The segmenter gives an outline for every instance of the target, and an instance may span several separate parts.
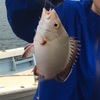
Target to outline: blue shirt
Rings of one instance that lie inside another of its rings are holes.
[[[55,80],[47,80],[40,82],[39,88],[38,88],[34,98],[34,100],[36,100],[37,97],[39,94],[40,100],[94,100],[95,83],[96,79],[96,63],[95,46],[97,38],[100,34],[100,16],[94,13],[91,9],[92,2],[91,0],[89,1],[87,0],[83,2],[77,2],[65,0],[61,5],[56,7],[55,9],[57,12],[61,20],[61,21],[69,35],[69,36],[73,36],[77,37],[78,40],[80,40],[81,48],[80,54],[75,65],[73,67],[72,72],[66,81],[62,83]],[[34,30],[36,27],[39,20],[39,16],[41,15],[42,7],[44,7],[38,4],[37,6],[37,2],[30,0],[6,0],[6,4],[8,17],[9,22],[15,34],[22,39],[23,39],[29,42],[32,42],[33,40],[34,32],[35,34]],[[100,100],[100,78],[98,84],[99,84],[97,94],[98,92],[98,99],[96,100]],[[100,58],[100,45],[99,47],[98,54]]]

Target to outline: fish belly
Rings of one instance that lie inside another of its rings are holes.
[[[45,77],[46,78],[48,79],[53,78],[65,68],[66,66],[67,61],[68,57],[68,51],[69,51],[66,45],[64,44],[60,44],[58,40],[56,39],[52,41],[48,41],[45,45],[42,45],[38,42],[34,42],[35,55],[36,63],[36,64],[41,72]]]

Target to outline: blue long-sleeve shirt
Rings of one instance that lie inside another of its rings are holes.
[[[92,1],[85,0],[84,2],[77,2],[65,0],[61,5],[56,7],[55,10],[56,10],[59,17],[60,17],[61,21],[69,35],[69,36],[73,36],[77,37],[78,40],[80,40],[81,49],[80,54],[75,65],[73,67],[72,72],[66,81],[62,83],[55,80],[47,80],[40,82],[40,87],[37,91],[35,95],[34,100],[36,100],[36,99],[38,95],[40,96],[40,100],[94,100],[95,87],[96,75],[96,63],[95,46],[97,37],[100,35],[100,16],[94,13],[91,9]],[[34,31],[36,28],[39,20],[39,16],[41,16],[42,6],[38,4],[35,0],[6,0],[6,4],[7,10],[8,20],[15,34],[22,39],[23,39],[29,42],[33,42],[33,37],[35,33],[35,31]],[[98,96],[98,99],[96,100],[100,100],[100,78],[98,84],[99,84],[97,92]],[[99,59],[100,57],[100,45],[99,48],[98,53]]]

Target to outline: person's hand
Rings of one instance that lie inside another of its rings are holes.
[[[53,1],[49,0],[35,0],[38,2],[42,5],[46,7],[48,7],[51,8],[49,7],[53,8],[61,4],[64,0],[51,0]]]

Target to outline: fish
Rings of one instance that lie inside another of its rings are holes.
[[[32,56],[34,53],[35,61],[36,61],[35,68],[33,70],[34,73],[38,75],[44,76],[44,78],[45,80],[50,79],[56,79],[62,81],[64,81],[67,76],[66,74],[64,75],[63,76],[63,72],[65,73],[72,68],[73,65],[77,57],[79,50],[79,41],[74,37],[69,37],[68,33],[67,32],[62,24],[60,19],[55,10],[56,9],[45,10],[47,9],[43,8],[42,14],[36,30],[36,33],[33,39],[33,43],[32,43],[25,48],[25,52],[24,52],[22,57],[25,58]]]

